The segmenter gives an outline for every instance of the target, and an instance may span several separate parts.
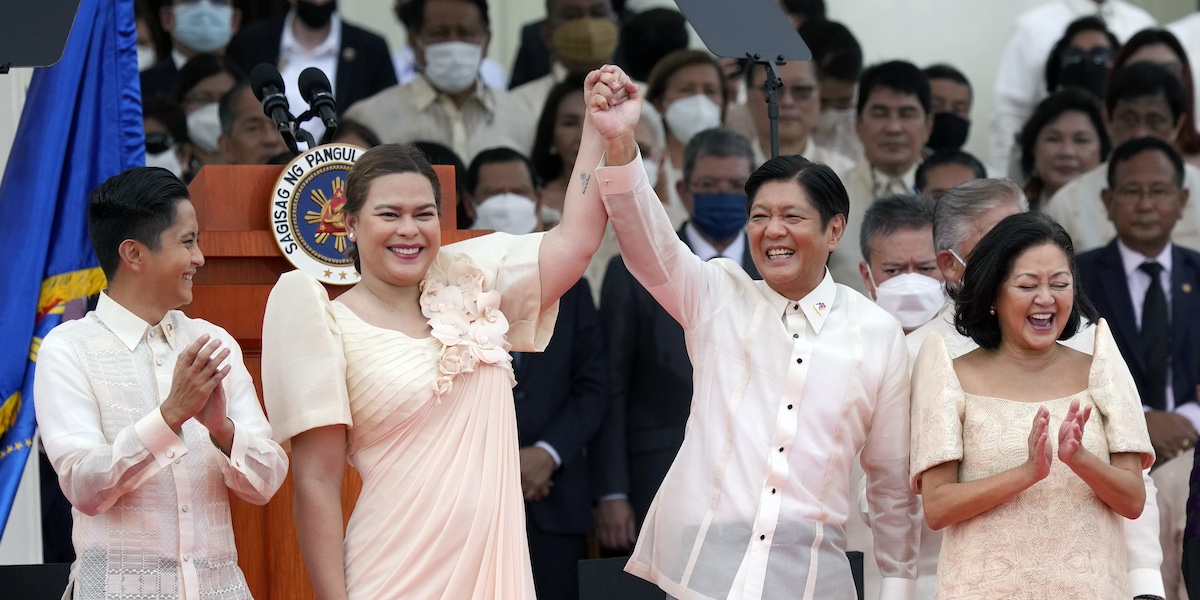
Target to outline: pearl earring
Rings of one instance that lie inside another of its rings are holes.
[[[994,306],[990,308],[989,313],[989,314],[993,316],[996,314],[995,308]]]
[[[356,237],[354,233],[350,232],[348,236],[349,241],[354,242],[356,241]]]

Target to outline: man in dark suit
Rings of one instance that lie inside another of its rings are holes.
[[[607,365],[599,319],[587,281],[583,278],[561,297],[552,339],[543,353],[512,353],[516,384],[514,395],[520,450],[521,485],[526,504],[526,523],[536,592],[539,597],[569,600],[579,597],[578,563],[587,557],[587,535],[594,528],[591,510],[594,497],[584,450],[599,428],[610,402],[605,381]],[[492,228],[514,234],[528,233],[536,226],[536,208],[540,195],[529,160],[509,148],[492,148],[479,153],[467,171],[466,184],[473,201]]]
[[[627,550],[636,540],[636,531],[683,441],[685,428],[690,414],[693,378],[682,328],[631,275],[619,255],[611,261],[602,287],[601,314],[609,347],[612,408],[591,448],[597,489],[601,499],[597,507],[597,536],[602,546],[611,550]],[[697,133],[685,149],[682,180],[678,182],[678,193],[690,217],[678,233],[691,250],[705,260],[721,258],[737,261],[756,280],[759,275],[746,248],[744,228],[747,216],[744,186],[752,171],[754,156],[749,142],[743,136],[720,128]]]
[[[344,22],[333,0],[289,0],[293,8],[285,15],[261,20],[247,25],[232,38],[226,51],[227,55],[248,74],[259,63],[268,63],[278,67],[284,80],[291,110],[295,115],[303,112],[306,106],[297,87],[298,75],[307,67],[319,67],[330,79],[339,112],[344,112],[349,106],[396,83],[396,77],[385,40],[378,35]],[[310,127],[318,122],[314,120],[309,122]]]
[[[1101,193],[1108,217],[1117,229],[1117,237],[1106,246],[1077,256],[1077,265],[1083,290],[1110,324],[1115,339],[1135,381],[1146,412],[1147,427],[1160,464],[1195,446],[1200,425],[1200,406],[1196,404],[1197,364],[1200,359],[1200,253],[1171,243],[1171,233],[1190,197],[1184,185],[1184,167],[1180,156],[1170,144],[1157,138],[1143,137],[1127,141],[1114,150],[1108,166],[1108,188]]]

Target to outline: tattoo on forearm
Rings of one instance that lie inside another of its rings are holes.
[[[587,188],[590,180],[589,175],[585,173],[581,173],[580,176],[582,188],[581,194],[586,194]]]

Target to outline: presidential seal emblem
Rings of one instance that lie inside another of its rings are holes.
[[[360,277],[346,253],[349,244],[341,210],[346,202],[346,185],[349,170],[364,150],[356,146],[345,144],[330,144],[316,147],[299,155],[288,164],[276,184],[270,207],[270,218],[275,239],[286,259],[295,267],[308,273],[324,283],[346,285],[357,283]]]

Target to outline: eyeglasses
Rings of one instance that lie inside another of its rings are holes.
[[[1118,188],[1114,193],[1115,197],[1122,202],[1131,203],[1135,203],[1147,198],[1153,203],[1158,204],[1162,204],[1177,197],[1180,190],[1177,186],[1157,185],[1152,185],[1148,189],[1141,186],[1131,185]]]

